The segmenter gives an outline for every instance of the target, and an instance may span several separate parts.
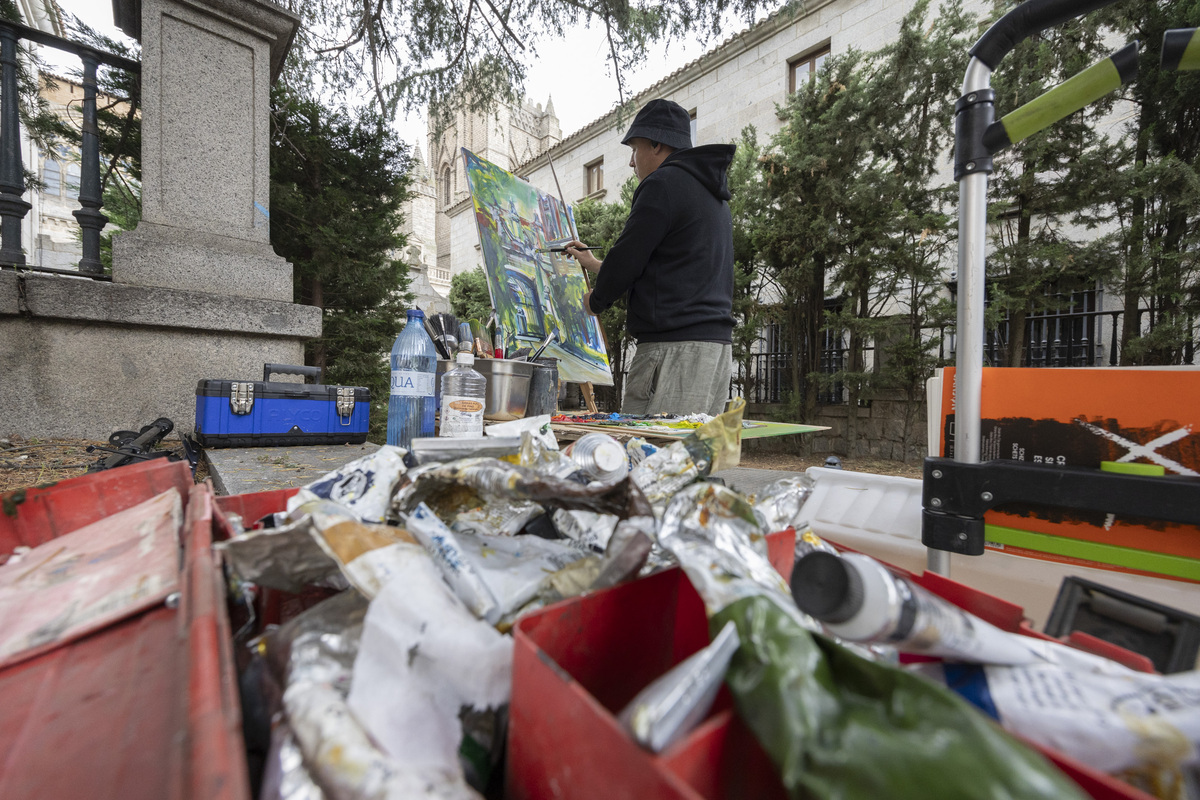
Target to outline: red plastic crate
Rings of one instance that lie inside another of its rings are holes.
[[[222,581],[211,554],[212,490],[194,485],[186,463],[155,461],[80,477],[24,493],[13,514],[0,516],[0,554],[7,555],[16,545],[45,542],[152,497],[173,486],[181,491],[184,503],[184,551],[179,608],[157,606],[0,672],[0,797],[88,798],[117,796],[125,800],[172,798],[247,800],[250,795]]]
[[[616,715],[643,687],[710,642],[702,601],[682,571],[674,569],[597,593],[567,600],[525,617],[514,626],[514,672],[508,734],[506,800],[641,798],[645,800],[713,800],[786,797],[775,769],[751,733],[734,714],[727,691],[723,689],[708,720],[658,757],[640,748],[617,723]],[[916,578],[926,587],[1006,630],[1029,634],[1020,608],[934,574]],[[1037,748],[1096,800],[1153,800],[1150,796],[1118,780],[1043,748]],[[773,562],[785,577],[790,577],[791,531],[783,560],[781,534],[772,534]]]

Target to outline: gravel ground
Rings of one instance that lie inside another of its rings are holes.
[[[104,453],[86,453],[87,445],[107,446],[107,442],[76,439],[26,439],[16,436],[0,439],[0,492],[48,484],[84,474],[88,466],[98,460]],[[812,466],[824,466],[825,455],[804,457],[778,453],[743,453],[741,467],[801,472]],[[842,458],[843,469],[916,478],[921,478],[921,464],[859,458]],[[206,465],[202,462],[196,473],[198,482],[207,477]],[[177,450],[181,447],[177,440],[167,440],[167,449]]]

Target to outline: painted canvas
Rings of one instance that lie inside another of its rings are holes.
[[[561,380],[611,386],[613,381],[601,329],[596,318],[582,310],[583,295],[589,289],[582,269],[572,258],[545,250],[573,239],[575,227],[571,207],[541,192],[523,180],[464,149],[462,151],[476,219],[492,303],[504,332],[505,353],[524,347],[536,348],[553,331],[557,338],[545,349],[544,356],[557,358]]]

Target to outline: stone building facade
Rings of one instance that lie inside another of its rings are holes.
[[[452,276],[483,265],[461,153],[463,147],[479,156],[510,170],[534,160],[562,142],[562,130],[551,99],[544,105],[527,100],[515,106],[502,106],[490,113],[459,112],[440,135],[431,120],[427,142],[427,159],[421,162],[414,183],[415,195],[405,213],[413,222],[405,224],[411,248],[417,246],[426,257],[425,268],[430,286],[443,298],[448,295]]]
[[[809,0],[799,11],[782,10],[730,38],[701,57],[657,82],[634,100],[636,106],[656,97],[665,97],[683,105],[692,114],[694,144],[736,142],[745,126],[754,126],[763,142],[783,126],[777,110],[799,81],[813,73],[827,55],[851,48],[876,50],[896,35],[903,17],[914,6],[914,0]],[[629,166],[629,150],[619,142],[628,121],[612,111],[563,138],[549,102],[545,108],[501,109],[494,119],[462,115],[438,138],[431,127],[428,150],[438,184],[437,264],[452,276],[482,264],[477,235],[458,148],[463,146],[525,179],[544,192],[557,195],[560,187],[569,203],[589,197],[612,200],[634,172]],[[987,2],[967,0],[972,9],[982,13]]]

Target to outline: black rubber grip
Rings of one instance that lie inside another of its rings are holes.
[[[1139,63],[1139,42],[1134,41],[1112,54],[1111,58],[1118,72],[1122,85],[1133,82],[1137,78]]]
[[[991,69],[995,70],[1000,61],[1023,40],[1036,33],[1116,2],[1118,0],[1028,0],[1007,14],[990,27],[970,50],[970,55],[980,60]]]
[[[271,374],[283,374],[300,375],[313,378],[316,383],[320,383],[322,371],[320,367],[313,367],[298,365],[293,365],[266,363],[263,370],[263,382],[270,381]]]
[[[1197,30],[1195,27],[1186,29],[1174,29],[1165,31],[1163,40],[1161,56],[1161,68],[1165,71],[1174,71],[1178,69],[1181,61],[1186,50]]]

